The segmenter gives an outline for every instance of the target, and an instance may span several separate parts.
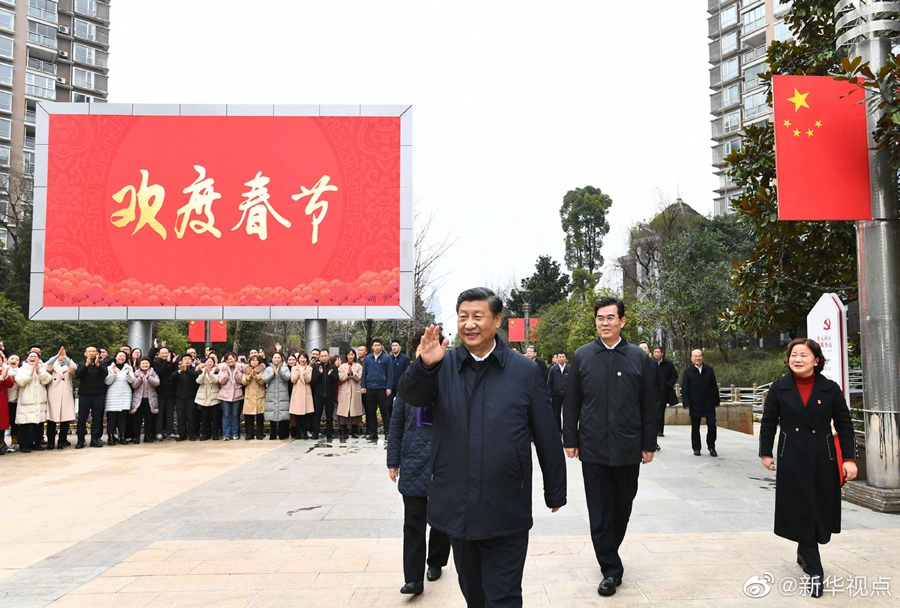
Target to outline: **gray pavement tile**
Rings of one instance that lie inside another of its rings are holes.
[[[34,568],[63,569],[102,566],[108,568],[117,564],[149,544],[145,541],[132,541],[128,542],[116,541],[83,541],[76,544],[42,560],[33,565]]]
[[[39,567],[33,566],[19,571],[5,578],[0,581],[0,596],[7,602],[35,602],[43,599],[45,604],[58,598],[99,575],[106,570],[108,566],[92,566],[53,568]]]

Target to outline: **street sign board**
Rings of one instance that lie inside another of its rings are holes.
[[[841,388],[849,405],[849,371],[847,325],[847,308],[836,294],[826,293],[818,301],[807,316],[807,336],[818,343],[822,350],[826,362],[822,374],[837,383]]]

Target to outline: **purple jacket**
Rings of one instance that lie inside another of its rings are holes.
[[[158,413],[158,398],[156,388],[160,383],[160,379],[152,368],[146,372],[137,369],[134,373],[134,381],[131,386],[133,391],[132,398],[132,404],[130,412],[133,414],[138,410],[144,398],[148,399],[152,414]],[[146,379],[142,376],[146,375]]]
[[[243,386],[242,382],[243,374],[243,364],[236,362],[233,368],[224,363],[220,364],[218,370],[218,381],[220,385],[220,389],[218,393],[218,400],[225,402],[234,402],[243,400]]]

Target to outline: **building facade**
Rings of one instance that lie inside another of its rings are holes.
[[[740,133],[745,126],[771,119],[771,109],[766,102],[766,90],[758,75],[767,71],[766,52],[768,45],[775,40],[788,40],[792,37],[782,18],[791,6],[791,1],[771,0],[708,0],[709,50],[713,150],[712,163],[719,182],[715,192],[714,213],[719,216],[731,212],[729,201],[740,192],[724,169],[724,158],[741,146]]]
[[[0,0],[0,211],[5,223],[14,224],[23,206],[30,204],[33,193],[33,178],[35,158],[35,120],[37,103],[44,100],[64,102],[105,102],[108,95],[108,71],[110,8],[110,0]],[[5,246],[11,245],[5,229],[0,228],[0,241]]]

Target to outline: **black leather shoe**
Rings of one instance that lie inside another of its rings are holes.
[[[407,583],[401,588],[400,593],[403,594],[407,594],[417,596],[422,594],[424,590],[424,583],[420,581],[421,582],[411,582]]]
[[[616,594],[616,587],[622,584],[622,578],[607,577],[603,579],[598,587],[598,594],[602,596],[610,596]]]
[[[85,447],[85,443],[83,439],[79,439],[76,444],[75,449],[82,449]]]
[[[442,573],[441,567],[429,567],[426,574],[426,577],[429,582],[432,582],[437,580],[441,577]]]
[[[102,448],[103,444],[101,440],[99,438],[95,439],[91,439],[90,443],[90,447],[95,448]]]
[[[178,442],[182,442],[187,440],[189,438],[185,436],[178,436],[176,440],[174,441]]]
[[[713,448],[714,449],[710,449],[709,452],[711,457],[716,457],[718,456],[717,451]]]
[[[698,456],[702,455],[701,454],[700,450],[694,450],[693,453],[693,455]]]
[[[33,451],[45,451],[45,449],[41,444],[37,443],[30,445],[30,449]]]
[[[822,576],[816,575],[811,577],[810,582],[810,596],[814,598],[822,597],[824,589],[823,588]]]
[[[63,447],[67,447],[71,446],[71,443],[66,439],[61,439],[58,441],[58,445]]]
[[[655,451],[661,451],[661,447],[658,443],[655,448]]]

